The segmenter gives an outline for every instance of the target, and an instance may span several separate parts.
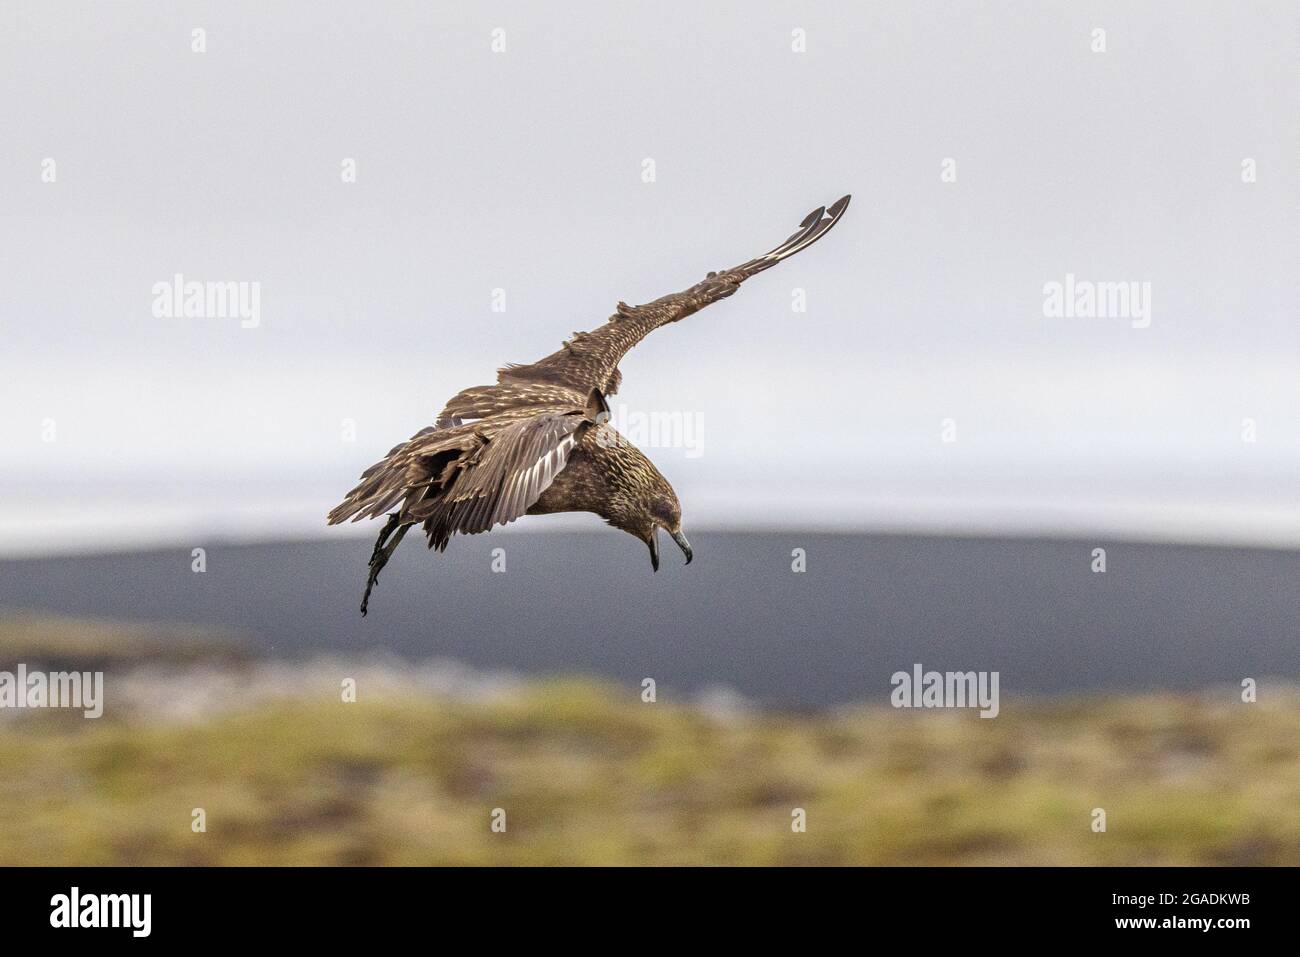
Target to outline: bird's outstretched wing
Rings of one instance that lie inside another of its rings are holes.
[[[838,222],[851,200],[847,194],[829,207],[820,207],[804,218],[796,232],[770,252],[722,272],[709,273],[706,278],[687,289],[635,307],[620,302],[614,315],[603,325],[590,332],[578,332],[556,352],[529,365],[509,365],[498,371],[498,385],[476,387],[462,391],[448,403],[438,421],[445,426],[463,419],[482,418],[506,408],[543,402],[580,400],[593,388],[606,395],[616,393],[622,380],[617,365],[624,355],[654,329],[690,315],[710,304],[733,294],[743,281],[810,246]]]
[[[401,502],[398,513],[400,524],[424,522],[430,546],[443,549],[453,534],[475,534],[518,519],[533,505],[563,468],[584,427],[595,423],[607,407],[597,392],[592,394],[585,405],[522,410],[447,429],[425,429],[391,451],[384,459],[363,473],[362,480],[329,515],[330,524],[376,517]]]

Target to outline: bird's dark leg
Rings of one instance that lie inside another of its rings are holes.
[[[378,579],[380,571],[385,566],[406,532],[411,527],[411,523],[400,524],[400,513],[392,513],[379,535],[369,565],[369,574],[360,609],[363,618],[367,613],[370,594]]]
[[[378,560],[387,539],[391,535],[398,525],[400,521],[400,513],[391,513],[388,517],[387,521],[380,531],[378,538],[374,547],[370,561],[372,565]]]

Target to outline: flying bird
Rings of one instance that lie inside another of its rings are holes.
[[[681,528],[681,507],[673,488],[647,457],[611,427],[607,400],[621,385],[620,359],[649,333],[734,294],[742,282],[811,245],[839,221],[850,201],[848,194],[829,206],[811,211],[794,234],[770,252],[730,269],[711,273],[690,288],[635,307],[620,301],[609,321],[591,332],[577,332],[556,352],[528,365],[510,364],[498,370],[498,383],[468,388],[450,399],[433,426],[424,428],[364,472],[358,485],[328,514],[329,525],[389,515],[375,543],[360,611],[365,616],[372,588],[406,532],[421,523],[429,547],[444,551],[454,534],[478,534],[528,515],[589,511],[646,543],[655,572],[660,562],[658,531],[662,528],[682,550],[689,565],[694,553]]]

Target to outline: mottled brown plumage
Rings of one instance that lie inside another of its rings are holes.
[[[692,550],[681,530],[681,509],[673,488],[649,460],[609,425],[605,397],[616,393],[621,383],[619,360],[654,329],[679,320],[733,293],[743,281],[812,244],[838,221],[850,201],[847,195],[828,208],[813,210],[791,237],[770,252],[731,269],[713,273],[686,290],[634,307],[621,302],[607,323],[592,331],[576,333],[555,353],[528,365],[509,365],[498,371],[498,383],[468,388],[451,399],[436,420],[364,472],[359,483],[329,515],[330,524],[377,517],[393,509],[375,545],[361,610],[365,615],[372,587],[408,528],[421,523],[430,547],[444,550],[453,534],[477,534],[525,515],[575,511],[592,512],[647,543],[655,571],[659,564],[657,529],[667,530],[691,562]]]

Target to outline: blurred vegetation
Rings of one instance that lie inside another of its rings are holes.
[[[1300,699],[1294,690],[1264,692],[1260,704],[1241,704],[1234,689],[1191,695],[1116,696],[1028,703],[1003,699],[1002,715],[990,721],[969,712],[902,712],[878,706],[814,715],[706,708],[640,701],[639,691],[572,679],[531,682],[483,696],[432,695],[359,681],[358,702],[343,703],[337,681],[295,684],[198,716],[177,717],[113,706],[110,676],[110,706],[101,720],[52,711],[0,715],[0,864],[1300,864]],[[16,634],[0,621],[0,649],[13,653]],[[807,833],[791,832],[791,811],[806,809]],[[1091,810],[1106,809],[1107,833],[1091,831]],[[205,809],[207,832],[191,832],[191,809]],[[505,834],[489,829],[494,807],[508,814]]]
[[[187,625],[128,623],[108,620],[32,614],[0,615],[0,670],[12,670],[20,660],[29,667],[55,671],[67,669],[96,671],[146,662],[163,665],[208,664],[216,665],[233,664],[248,661],[245,636]]]

